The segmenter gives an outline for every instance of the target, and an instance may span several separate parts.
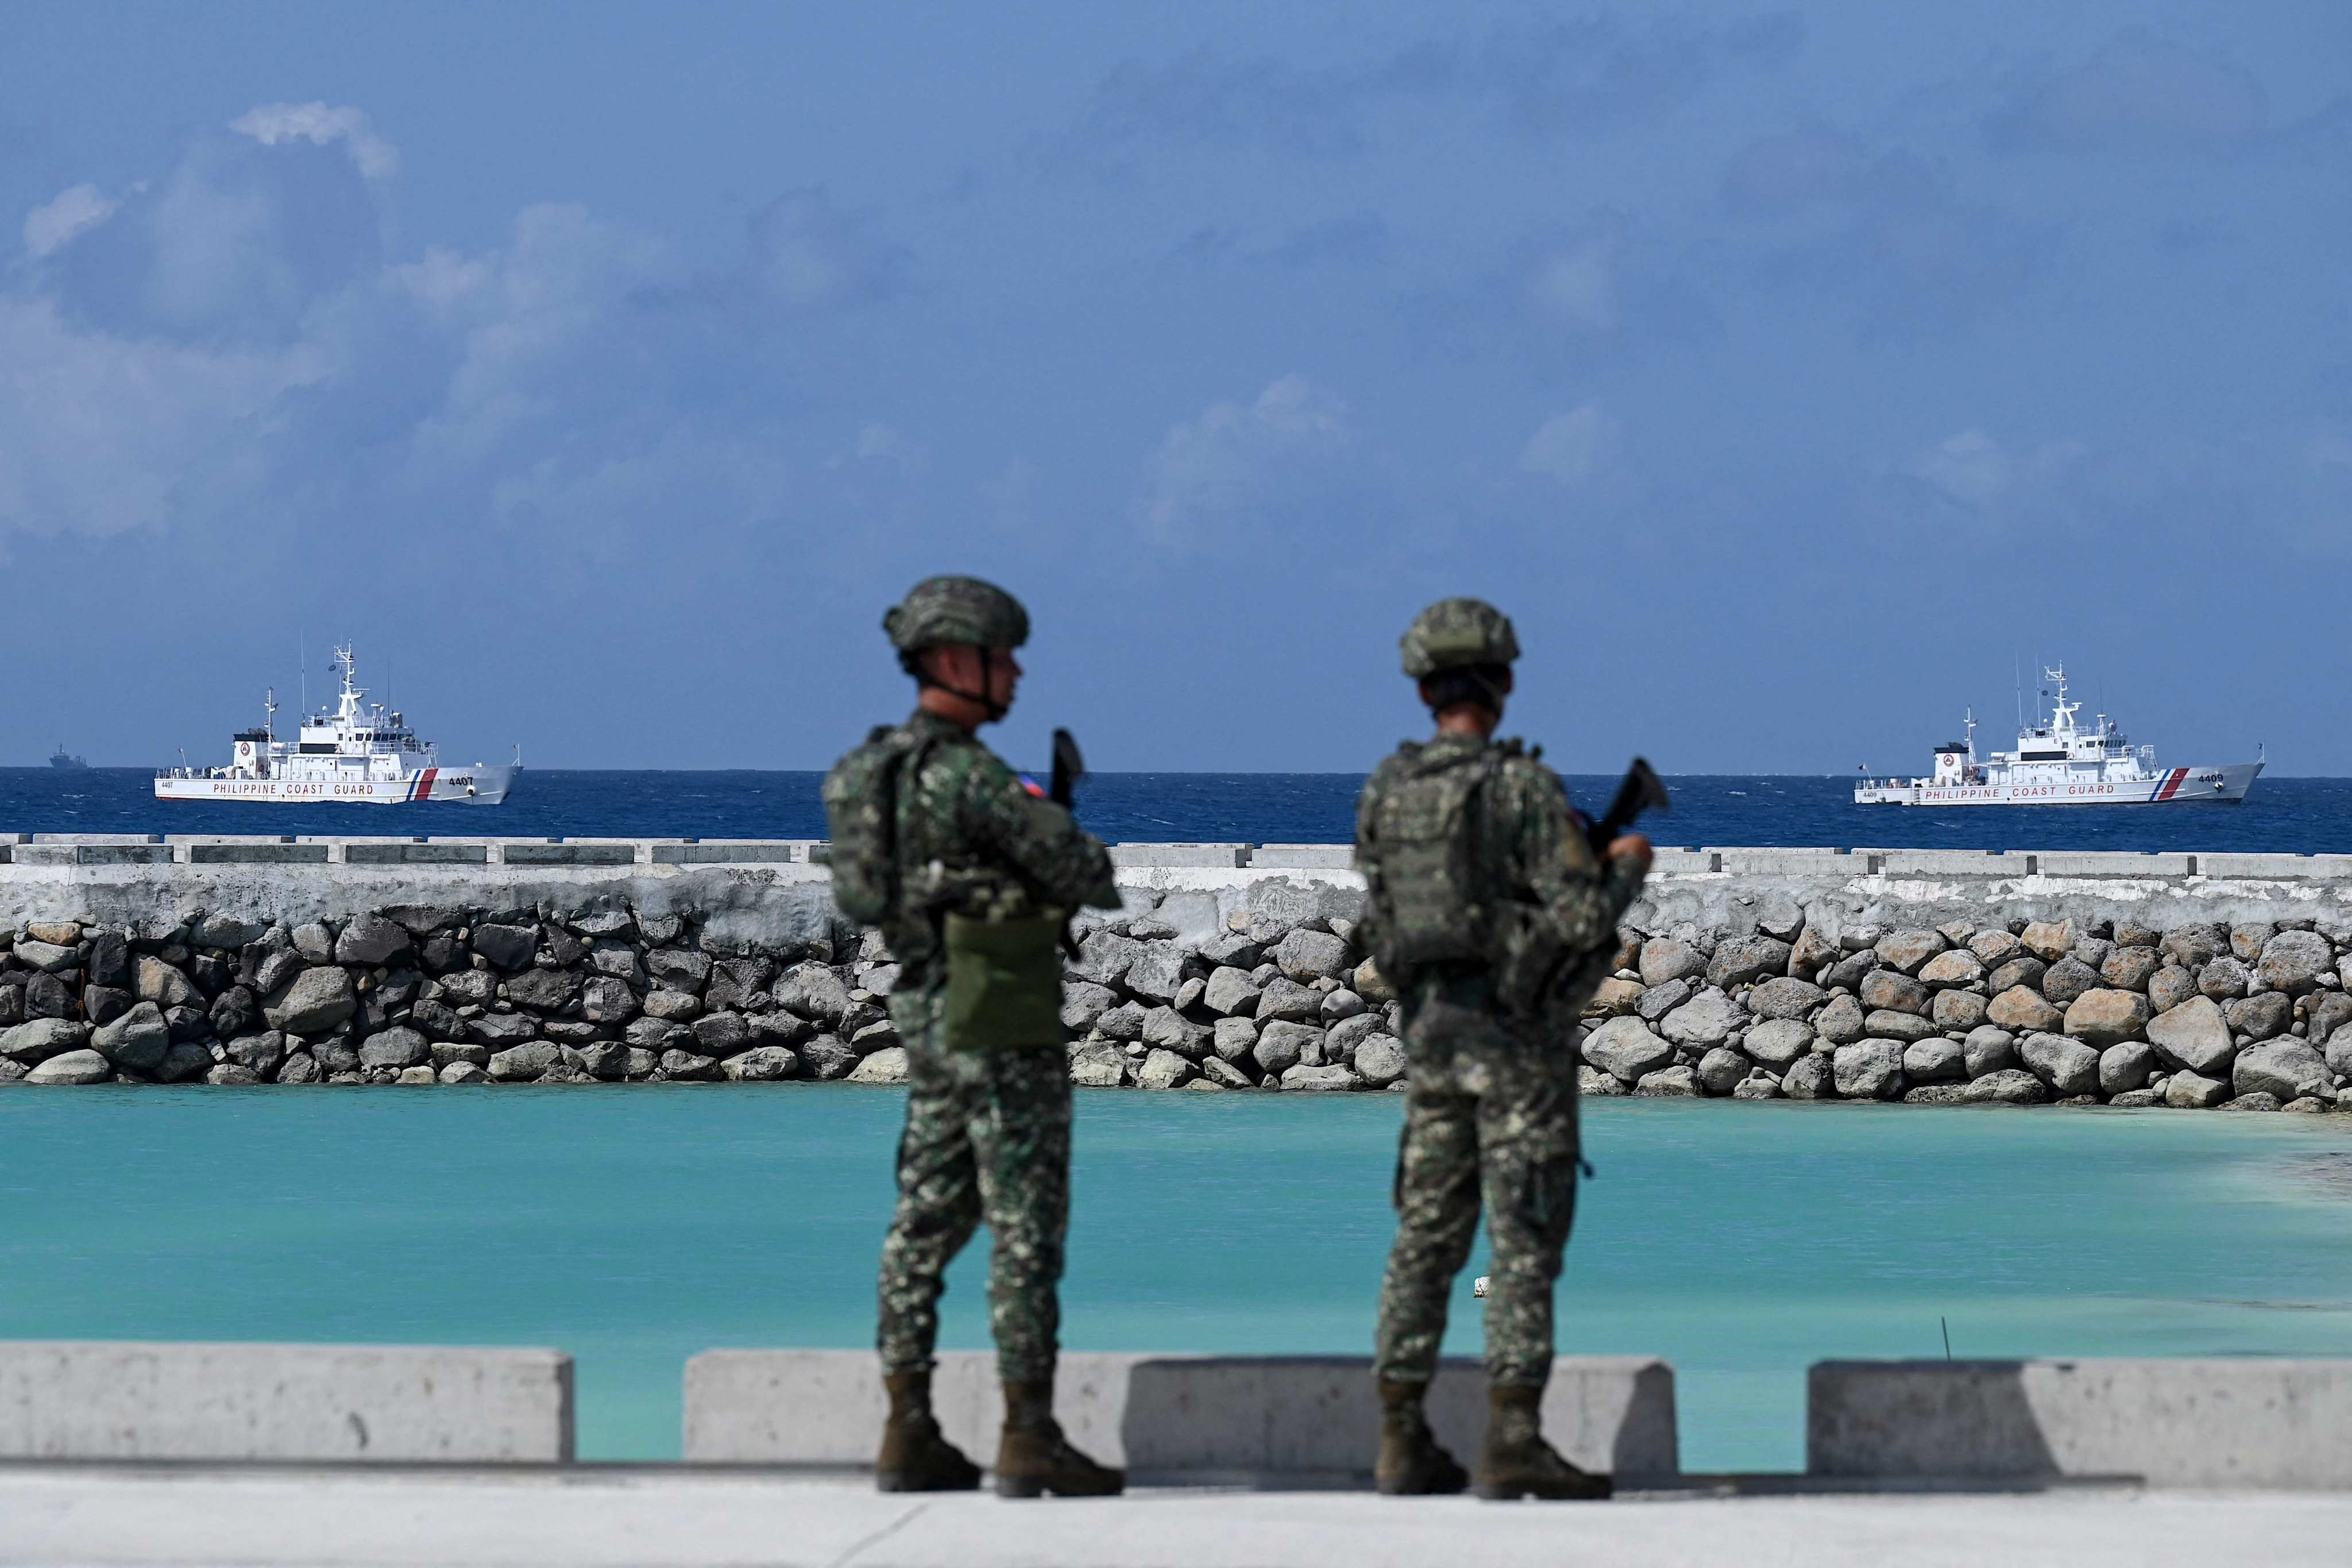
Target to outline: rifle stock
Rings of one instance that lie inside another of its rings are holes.
[[[1066,810],[1074,810],[1075,787],[1086,772],[1083,756],[1071,732],[1066,728],[1056,728],[1053,734],[1052,763],[1048,793],[1049,798]],[[1061,944],[1065,952],[1075,961],[1079,955],[1079,946],[1066,921],[1061,935]]]

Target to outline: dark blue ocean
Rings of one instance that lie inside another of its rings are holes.
[[[823,837],[818,773],[811,772],[526,771],[507,803],[494,808],[454,804],[385,806],[160,804],[143,769],[0,769],[0,831],[457,835],[555,837]],[[1945,810],[1853,805],[1846,777],[1688,775],[1670,778],[1674,813],[1643,824],[1659,844],[1689,847],[1879,847],[2053,850],[2352,852],[2352,779],[2260,778],[2242,805],[1974,807]],[[1077,800],[1081,822],[1108,841],[1336,842],[1352,837],[1352,809],[1360,773],[1128,773],[1089,776]],[[1570,775],[1568,783],[1578,804],[1597,816],[1613,790],[1614,779]]]

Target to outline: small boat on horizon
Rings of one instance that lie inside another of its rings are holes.
[[[356,685],[352,650],[343,646],[333,650],[342,679],[337,706],[303,718],[295,742],[280,741],[274,734],[274,689],[266,698],[266,724],[232,735],[232,761],[225,767],[164,769],[155,774],[153,791],[157,799],[279,803],[405,804],[430,801],[493,805],[503,802],[520,766],[519,747],[515,763],[498,766],[444,767],[433,742],[419,740],[398,711],[363,700],[367,692]]]
[[[1874,779],[1865,769],[1853,792],[1854,803],[1927,805],[2241,803],[2267,761],[2263,753],[2251,763],[2168,769],[2158,765],[2153,746],[2132,746],[2113,719],[2102,712],[2089,729],[2074,722],[2082,704],[2066,701],[2067,679],[2063,666],[2043,672],[2057,687],[2051,719],[2042,722],[2038,704],[2034,725],[2021,730],[2016,750],[1979,759],[1972,742],[1976,721],[1967,718],[1967,739],[1936,747],[1934,773],[1927,777]]]
[[[68,752],[61,741],[49,760],[49,764],[53,769],[68,770],[86,770],[89,765],[84,757]]]

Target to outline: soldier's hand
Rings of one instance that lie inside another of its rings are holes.
[[[1646,836],[1639,834],[1628,834],[1613,838],[1606,851],[1609,859],[1633,859],[1642,874],[1646,875],[1653,863],[1653,845]]]

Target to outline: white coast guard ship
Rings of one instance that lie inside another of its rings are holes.
[[[1854,790],[1854,803],[1923,805],[2235,803],[2242,800],[2265,761],[2202,767],[2159,767],[2152,746],[2133,747],[2113,720],[2102,712],[2087,730],[2074,722],[2081,704],[2067,701],[2063,667],[2044,671],[2057,688],[2051,718],[2022,730],[2015,752],[1995,752],[1980,762],[1973,746],[1973,716],[1967,721],[1968,739],[1937,746],[1933,775],[1922,778],[1861,778]]]
[[[226,767],[164,769],[154,778],[154,795],[163,800],[389,804],[436,801],[494,805],[503,801],[520,765],[444,767],[432,742],[418,740],[398,712],[362,700],[367,693],[356,685],[352,651],[347,646],[333,652],[342,678],[337,706],[303,719],[295,742],[281,742],[274,735],[275,692],[266,699],[268,723],[233,735],[233,758]]]

